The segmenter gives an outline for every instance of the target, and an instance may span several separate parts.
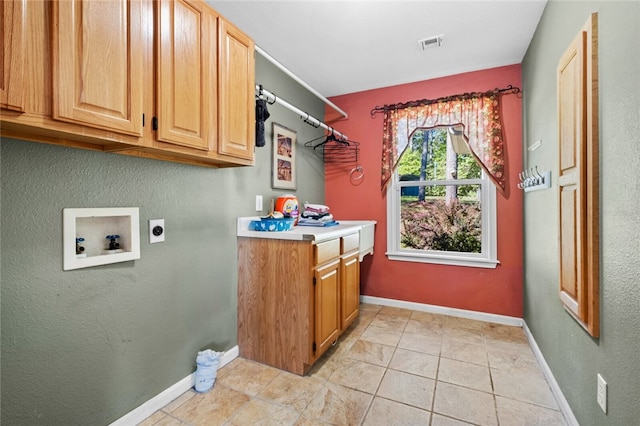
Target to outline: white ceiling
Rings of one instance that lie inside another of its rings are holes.
[[[332,96],[512,64],[521,62],[542,14],[547,0],[472,0],[370,1],[338,0],[331,1],[305,0],[274,1],[270,0],[209,0],[210,5],[255,40],[257,45],[324,96]],[[417,40],[444,33],[442,47],[421,48]]]

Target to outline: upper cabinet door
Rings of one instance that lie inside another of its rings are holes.
[[[2,25],[3,44],[0,53],[0,103],[0,107],[17,111],[24,111],[23,81],[24,67],[25,35],[26,0],[15,0],[13,1],[3,1],[0,7],[0,21]]]
[[[159,40],[157,74],[158,140],[165,142],[208,151],[214,149],[217,132],[216,56],[217,26],[217,14],[202,1],[180,0],[161,0],[157,27]]]
[[[254,159],[255,131],[255,108],[254,104],[255,90],[255,71],[254,42],[248,37],[231,24],[220,18],[219,69],[219,119],[220,127],[218,147],[219,153],[250,160]]]
[[[53,118],[132,135],[142,135],[143,91],[143,48],[141,2],[124,0],[96,1],[84,0],[52,1],[53,23],[52,33],[53,39],[52,57],[53,61]]]

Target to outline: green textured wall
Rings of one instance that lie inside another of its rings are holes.
[[[601,271],[601,338],[593,339],[563,310],[558,297],[558,229],[557,186],[554,182],[550,190],[532,192],[525,194],[525,319],[580,425],[640,425],[640,364],[637,357],[640,352],[640,222],[639,218],[640,204],[640,146],[639,141],[640,125],[640,1],[621,2],[615,1],[581,2],[549,1],[523,62],[525,148],[541,138],[542,147],[532,152],[525,151],[525,164],[552,171],[552,183],[557,175],[558,160],[557,147],[556,68],[562,54],[592,12],[598,12],[599,28],[600,193]],[[604,414],[596,403],[596,376],[600,372],[608,383],[609,401],[608,414]]]
[[[67,148],[2,138],[1,145],[1,323],[2,425],[102,425],[114,421],[194,371],[196,351],[205,348],[225,351],[237,345],[236,326],[237,298],[236,217],[255,215],[255,195],[262,194],[267,208],[269,199],[285,192],[271,189],[271,123],[275,121],[298,132],[298,195],[301,200],[324,202],[324,174],[321,162],[302,143],[323,134],[278,105],[269,106],[271,117],[267,123],[267,146],[256,149],[256,166],[219,170]],[[62,271],[62,209],[66,207],[118,207],[140,207],[141,256],[139,260],[66,272]],[[316,117],[324,116],[324,105],[258,55],[256,59],[256,82]],[[148,219],[165,218],[166,243],[150,245],[148,241]]]

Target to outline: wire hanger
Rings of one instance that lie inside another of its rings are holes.
[[[338,138],[335,136],[333,128],[331,130],[331,134],[327,136],[325,140],[321,143],[315,146],[314,145],[314,149],[318,147],[319,146],[326,145],[327,143],[335,141],[336,142],[343,145],[348,146],[350,145],[348,141],[347,140],[342,138]]]
[[[351,145],[349,141],[345,138],[336,137],[333,128],[329,128],[331,129],[331,133],[314,139],[305,143],[305,146],[314,148],[314,150],[319,147],[323,147],[331,142],[335,142],[340,145],[347,147]],[[325,139],[321,142],[316,144],[313,142],[323,138]]]

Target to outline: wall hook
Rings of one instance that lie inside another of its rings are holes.
[[[518,174],[520,181],[517,185],[518,189],[522,189],[526,192],[537,190],[550,188],[551,184],[550,177],[550,171],[540,172],[537,165],[535,166],[524,170]]]

